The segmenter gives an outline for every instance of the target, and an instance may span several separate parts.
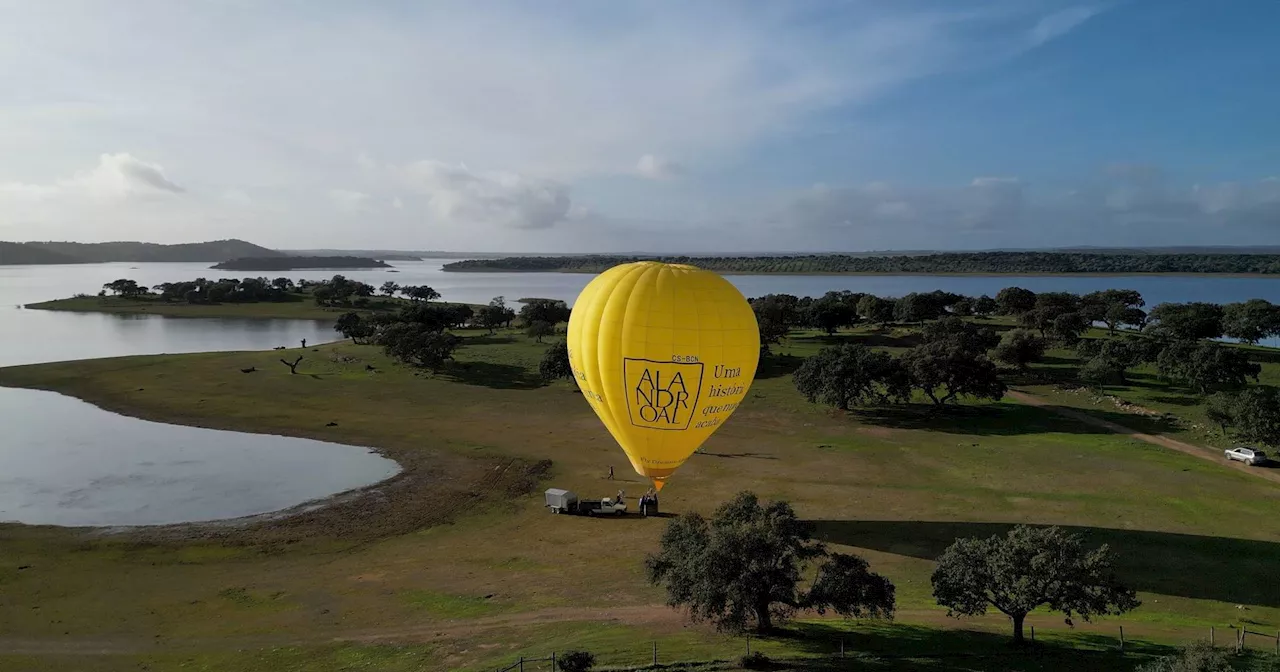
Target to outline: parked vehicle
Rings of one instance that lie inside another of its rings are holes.
[[[1262,451],[1252,448],[1242,446],[1238,446],[1224,451],[1225,457],[1229,460],[1237,460],[1252,466],[1267,462],[1267,455]]]
[[[603,498],[599,500],[580,500],[576,494],[568,490],[552,488],[545,491],[545,504],[554,514],[599,515],[620,515],[626,513],[627,507],[625,501]]]

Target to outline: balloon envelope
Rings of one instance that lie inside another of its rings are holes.
[[[640,475],[651,478],[656,489],[726,421],[746,395],[757,369],[760,347],[758,325],[752,308],[738,289],[717,274],[688,265],[643,261],[614,266],[594,278],[582,291],[573,305],[568,327],[567,342],[570,364],[578,387]]]

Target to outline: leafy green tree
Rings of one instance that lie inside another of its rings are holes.
[[[984,294],[973,301],[973,313],[978,316],[985,317],[993,314],[997,312],[999,305],[996,300]]]
[[[1055,341],[1064,345],[1071,345],[1077,342],[1081,336],[1088,328],[1089,324],[1083,315],[1078,312],[1059,314],[1054,318],[1047,331],[1049,337]]]
[[[556,664],[561,672],[587,672],[592,669],[595,663],[595,658],[593,654],[585,651],[571,651],[563,654],[556,659]]]
[[[850,326],[855,323],[857,318],[856,305],[849,302],[838,292],[830,292],[811,303],[806,310],[808,323],[830,335],[835,333],[842,327]]]
[[[481,326],[487,329],[489,333],[493,334],[497,327],[508,325],[515,319],[516,312],[506,306],[503,296],[493,298],[488,305],[480,307],[476,314],[477,320]]]
[[[951,314],[956,316],[965,317],[974,315],[974,300],[969,297],[962,297],[951,306]]]
[[[549,299],[533,299],[525,301],[519,314],[521,320],[524,325],[529,326],[537,322],[544,322],[553,326],[568,321],[570,316],[570,309],[564,301]]]
[[[567,343],[562,341],[551,345],[545,352],[539,364],[539,373],[543,381],[550,382],[559,379],[573,379],[574,375],[571,368],[568,353]]]
[[[887,353],[856,344],[842,344],[823,348],[816,354],[806,359],[792,376],[798,391],[811,403],[821,403],[846,411],[853,405],[887,404],[894,400],[904,400],[910,397],[910,385],[902,365]]]
[[[432,287],[424,285],[418,286],[405,286],[401,287],[401,291],[414,302],[429,302],[441,298],[441,294]]]
[[[862,319],[883,326],[893,321],[895,305],[892,301],[868,294],[862,297],[857,304],[857,312]]]
[[[109,290],[115,294],[128,298],[132,298],[146,294],[148,291],[146,287],[141,286],[135,281],[131,279],[118,279],[103,285],[105,289]]]
[[[379,336],[379,341],[388,355],[398,360],[414,366],[426,367],[436,371],[447,361],[452,359],[453,353],[461,343],[461,338],[451,333],[431,329],[421,324],[410,322],[397,322],[385,328]]]
[[[1007,389],[1003,382],[999,379],[995,365],[982,355],[978,355],[952,342],[924,343],[903,353],[900,360],[907,371],[912,386],[920,390],[933,401],[937,408],[962,396],[997,400],[1002,398]]]
[[[957,539],[939,558],[931,579],[934,596],[952,617],[984,615],[989,607],[994,607],[1012,619],[1016,644],[1024,642],[1023,627],[1026,615],[1041,605],[1064,614],[1068,620],[1077,615],[1088,623],[1094,616],[1123,614],[1141,605],[1134,590],[1122,585],[1115,576],[1112,566],[1114,559],[1107,545],[1092,550],[1085,548],[1083,537],[1055,527],[1040,528],[1018,525],[1004,536],[994,535],[986,539],[974,538]]]
[[[775,344],[785,337],[799,321],[798,299],[790,295],[771,294],[755,299],[750,302],[756,317],[761,339],[764,344]]]
[[[1225,392],[1218,392],[1206,397],[1205,411],[1206,417],[1220,428],[1225,437],[1228,432],[1228,428],[1235,425],[1239,400],[1237,395]]]
[[[1043,357],[1046,347],[1046,341],[1027,329],[1014,329],[1004,333],[1001,337],[993,354],[995,359],[1000,362],[1023,369],[1030,363],[1038,360]]]
[[[1116,327],[1122,324],[1134,324],[1126,320],[1139,313],[1146,317],[1139,308],[1146,304],[1140,293],[1135,290],[1119,289],[1109,289],[1086,294],[1081,299],[1082,311],[1090,322],[1104,322],[1107,326],[1110,334],[1114,335]]]
[[[1255,344],[1263,339],[1280,333],[1280,307],[1262,299],[1251,299],[1245,302],[1228,304],[1223,307],[1222,329],[1223,335],[1251,344]]]
[[[536,342],[541,343],[543,338],[553,335],[555,332],[555,328],[553,324],[543,321],[535,321],[528,324],[526,331],[527,335],[534,338]]]
[[[1252,387],[1241,392],[1235,400],[1233,414],[1238,436],[1245,440],[1257,442],[1273,446],[1280,445],[1280,398],[1276,389],[1269,387]]]
[[[1203,394],[1214,390],[1237,389],[1246,385],[1247,379],[1251,378],[1256,381],[1261,371],[1260,365],[1250,361],[1244,351],[1214,342],[1204,341],[1198,342],[1172,341],[1159,353],[1156,364],[1160,375],[1168,380],[1179,382]]]
[[[1018,315],[1029,311],[1035,307],[1036,301],[1036,294],[1029,290],[1018,287],[1008,287],[999,291],[995,299],[998,313],[1004,315]]]
[[[1148,316],[1147,329],[1166,338],[1181,340],[1191,340],[1220,338],[1223,334],[1223,308],[1217,304],[1202,302],[1190,303],[1162,303],[1153,307]]]
[[[334,329],[342,334],[344,338],[350,338],[355,344],[360,344],[362,340],[374,336],[374,329],[373,324],[362,319],[357,312],[346,312],[335,321]]]
[[[1077,373],[1079,380],[1091,388],[1100,391],[1104,391],[1107,384],[1119,380],[1123,374],[1123,369],[1113,361],[1101,356],[1094,356],[1083,364]]]
[[[1102,321],[1108,326],[1109,334],[1114,335],[1117,326],[1129,326],[1140,330],[1145,326],[1147,319],[1147,313],[1139,308],[1114,304],[1107,309],[1103,316]]]
[[[282,292],[293,292],[296,288],[292,280],[286,277],[277,277],[271,281],[271,286]]]
[[[942,309],[936,297],[929,294],[912,292],[902,297],[895,302],[894,311],[894,317],[897,321],[907,323],[917,323],[921,324],[925,321],[935,319],[941,315]]]
[[[694,621],[710,620],[720,631],[741,632],[753,625],[757,632],[770,632],[776,623],[803,609],[832,610],[845,617],[892,617],[895,604],[894,586],[886,579],[871,572],[862,558],[830,552],[823,543],[811,539],[811,525],[799,519],[788,502],[776,501],[763,506],[752,492],[742,492],[718,507],[709,521],[696,512],[685,513],[669,523],[661,538],[659,551],[645,557],[646,576],[653,585],[665,585],[669,607],[685,607]],[[807,592],[801,586],[803,568],[817,562],[817,577]]]
[[[983,354],[999,342],[999,338],[992,329],[952,316],[946,316],[925,325],[921,331],[922,341],[926,343],[951,343],[975,355]]]
[[[395,295],[401,288],[399,284],[393,281],[385,281],[380,288],[381,292],[386,296],[391,297]]]

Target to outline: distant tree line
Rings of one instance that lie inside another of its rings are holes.
[[[1207,273],[1280,274],[1280,254],[1159,254],[1039,252],[974,252],[900,256],[809,255],[749,257],[696,257],[682,256],[648,257],[602,255],[570,256],[536,256],[465,260],[446,264],[444,271],[600,272],[617,264],[646,260],[691,264],[705,269],[728,273],[902,273],[906,274],[953,273],[1015,274],[1038,273],[1072,274],[1095,273]]]
[[[351,269],[387,268],[391,266],[382,261],[364,257],[346,256],[322,256],[318,257],[302,256],[255,256],[253,257],[240,257],[220,262],[212,266],[212,269],[250,271],[280,271],[306,269]]]
[[[300,300],[297,287],[292,280],[283,277],[269,280],[265,277],[250,278],[223,278],[212,280],[202,278],[186,281],[160,283],[151,288],[145,287],[130,279],[118,279],[103,285],[103,291],[131,299],[148,299],[166,302],[183,302],[193,304],[284,302]]]

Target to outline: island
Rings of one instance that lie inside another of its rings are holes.
[[[391,268],[391,266],[383,261],[365,257],[345,256],[319,256],[315,257],[291,256],[279,257],[244,257],[227,260],[211,266],[212,269],[246,271],[278,271],[312,269],[368,269]]]
[[[30,264],[35,265],[118,262],[207,262],[239,257],[282,257],[283,253],[237,239],[227,239],[207,242],[178,244],[161,244],[130,241],[87,243],[50,241],[17,243],[0,241],[0,265]]]
[[[1037,274],[1082,275],[1180,274],[1280,275],[1280,254],[1206,253],[1149,253],[1015,252],[973,252],[911,255],[861,256],[841,254],[773,256],[632,256],[610,255],[560,256],[516,256],[493,259],[471,259],[444,264],[442,270],[449,272],[537,272],[598,273],[619,264],[643,260],[654,260],[691,265],[725,274],[746,274],[843,275],[847,274],[944,275],[1024,275]]]

